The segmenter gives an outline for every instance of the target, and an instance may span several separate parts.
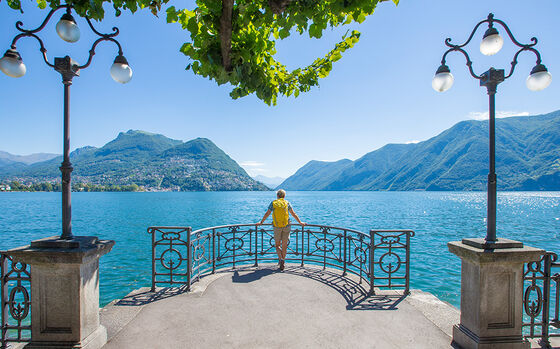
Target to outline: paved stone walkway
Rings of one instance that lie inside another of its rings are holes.
[[[414,290],[410,296],[404,298],[392,291],[368,297],[366,289],[355,280],[343,277],[336,271],[288,266],[284,272],[277,272],[273,266],[259,268],[249,268],[207,276],[194,284],[190,293],[179,293],[173,289],[161,289],[154,293],[146,289],[139,290],[119,301],[111,303],[101,311],[101,321],[108,328],[109,341],[104,348],[348,348],[449,348],[451,340],[451,326],[459,321],[459,311],[428,293]]]

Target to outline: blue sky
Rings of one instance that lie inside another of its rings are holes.
[[[452,90],[439,94],[431,88],[431,80],[445,50],[444,39],[450,36],[455,43],[463,42],[476,24],[491,12],[507,23],[518,41],[525,42],[536,35],[543,61],[553,76],[553,83],[545,91],[531,92],[525,86],[525,80],[535,63],[534,55],[523,54],[513,76],[498,87],[496,103],[499,115],[529,115],[545,113],[560,109],[560,68],[560,28],[557,23],[560,4],[557,0],[529,1],[422,1],[402,0],[398,6],[388,2],[380,4],[375,13],[363,23],[326,32],[321,41],[297,35],[277,44],[278,58],[292,68],[308,65],[314,58],[325,55],[348,29],[357,29],[363,33],[360,42],[335,64],[330,76],[320,82],[320,87],[294,98],[280,98],[276,107],[269,107],[252,95],[235,101],[229,97],[230,87],[218,85],[183,69],[190,62],[178,50],[189,37],[177,24],[166,24],[164,12],[159,19],[144,11],[115,18],[109,9],[103,22],[96,24],[100,31],[108,33],[113,26],[119,26],[121,34],[117,37],[134,72],[133,80],[125,85],[114,83],[108,72],[117,51],[112,44],[101,43],[91,65],[76,78],[71,89],[71,149],[87,145],[100,146],[116,137],[119,132],[136,129],[159,133],[175,139],[188,140],[198,137],[208,137],[252,174],[287,177],[310,160],[355,159],[388,143],[402,143],[426,140],[462,120],[484,117],[489,105],[486,91],[469,74],[463,57],[456,54],[449,57],[448,64],[456,79]],[[39,152],[62,153],[62,108],[63,88],[58,74],[44,64],[36,42],[28,37],[18,41],[18,49],[27,67],[27,75],[16,80],[0,73],[0,150],[21,155]],[[50,59],[68,54],[82,64],[94,39],[84,20],[77,18],[83,37],[75,44],[68,44],[59,39],[54,30],[60,12],[39,35],[44,40]],[[33,1],[23,0],[24,15],[8,8],[5,1],[0,2],[0,51],[5,52],[17,32],[13,24],[20,19],[26,28],[37,27],[48,12],[37,9]],[[481,56],[478,46],[484,30],[480,30],[476,39],[467,48],[476,71],[480,73],[491,67],[508,68],[516,48],[507,38],[501,52],[491,57]],[[169,5],[192,7],[192,1],[172,2]]]

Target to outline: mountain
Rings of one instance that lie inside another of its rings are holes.
[[[469,120],[458,123],[449,129],[426,141],[414,144],[389,144],[365,155],[356,161],[342,160],[335,162],[310,161],[280,185],[287,190],[486,190],[488,167],[488,121]],[[560,190],[560,110],[546,115],[504,118],[496,120],[496,169],[499,190]]]
[[[252,179],[237,163],[211,141],[204,138],[199,138],[186,142],[143,131],[131,130],[122,133],[101,148],[91,147],[78,148],[69,155],[74,169],[72,177],[74,183],[80,182],[105,185],[125,185],[136,184],[150,190],[208,191],[215,190],[267,190],[268,188]],[[62,160],[60,156],[49,160],[24,166],[18,165],[0,167],[0,180],[4,181],[17,180],[34,182],[51,181],[59,181],[60,175],[59,167]]]
[[[347,159],[343,159],[335,162],[329,162],[312,160],[301,168],[293,175],[288,178],[278,186],[286,190],[327,190],[328,185],[337,179],[344,170],[351,166],[353,162]]]
[[[0,151],[0,166],[3,166],[7,164],[22,163],[28,165],[33,163],[45,161],[53,158],[59,156],[58,154],[44,153],[36,153],[28,155],[16,155],[8,153],[9,152]]]
[[[271,188],[275,188],[285,180],[287,178],[277,177],[269,177],[261,175],[257,175],[252,178],[258,181]]]

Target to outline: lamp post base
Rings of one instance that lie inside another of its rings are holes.
[[[523,248],[523,243],[518,241],[501,238],[498,239],[494,242],[489,242],[482,238],[467,238],[462,240],[463,244],[473,247],[486,250],[502,249],[517,248]]]
[[[31,248],[46,249],[78,249],[81,247],[93,246],[99,241],[97,237],[91,236],[75,236],[71,239],[63,239],[57,236],[49,237],[37,240],[31,242],[30,246]]]
[[[84,339],[79,342],[31,342],[24,347],[26,349],[55,349],[53,348],[62,349],[99,349],[103,347],[107,342],[107,331],[104,326],[100,325],[96,330]]]
[[[530,349],[530,343],[520,335],[516,336],[508,336],[498,337],[494,336],[486,337],[479,337],[467,328],[460,324],[458,325],[454,325],[453,330],[453,339],[452,346],[458,347],[462,349]]]
[[[62,240],[56,236],[31,242],[31,245],[11,250],[7,252],[16,261],[28,264],[31,270],[31,302],[32,306],[31,319],[31,341],[25,348],[76,348],[99,349],[106,343],[107,337],[106,329],[99,323],[99,258],[111,250],[115,242],[110,240],[100,240],[96,237],[75,237],[71,240]]]
[[[460,324],[453,327],[453,342],[457,347],[465,349],[525,349],[529,347],[522,334],[523,312],[523,266],[525,262],[538,261],[545,251],[540,249],[526,246],[522,247],[503,247],[523,245],[519,242],[502,239],[497,244],[503,248],[490,249],[474,247],[470,243],[482,243],[484,239],[466,239],[447,243],[449,251],[461,258],[461,309]]]

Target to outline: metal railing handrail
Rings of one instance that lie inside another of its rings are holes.
[[[272,262],[277,260],[274,245],[272,224],[249,223],[221,225],[193,230],[189,227],[159,226],[148,227],[148,231],[152,236],[152,291],[159,285],[184,285],[188,291],[191,284],[202,276],[213,273],[220,269],[235,268],[239,265],[250,265],[257,266],[263,262]],[[299,263],[303,266],[307,263],[340,269],[345,277],[348,271],[369,284],[371,293],[377,288],[404,288],[404,293],[409,294],[410,254],[410,238],[415,235],[414,231],[407,229],[374,229],[366,233],[354,229],[316,224],[292,224],[292,239],[289,245],[286,260]],[[382,252],[375,255],[377,248]]]
[[[236,227],[269,226],[273,225],[269,223],[260,224],[254,223],[252,224],[234,224],[217,226],[205,228],[198,229],[192,232],[192,234],[198,233],[214,229],[222,229],[232,227]],[[345,230],[345,231],[363,235],[366,236],[370,236],[363,232],[354,229],[323,225],[312,224],[308,224],[302,225],[298,223],[290,223],[291,226],[310,227],[325,228],[341,230]],[[410,232],[415,233],[410,230],[374,230],[380,232]],[[167,228],[165,227],[150,227],[153,228]],[[181,227],[166,227],[169,228],[183,228]]]

